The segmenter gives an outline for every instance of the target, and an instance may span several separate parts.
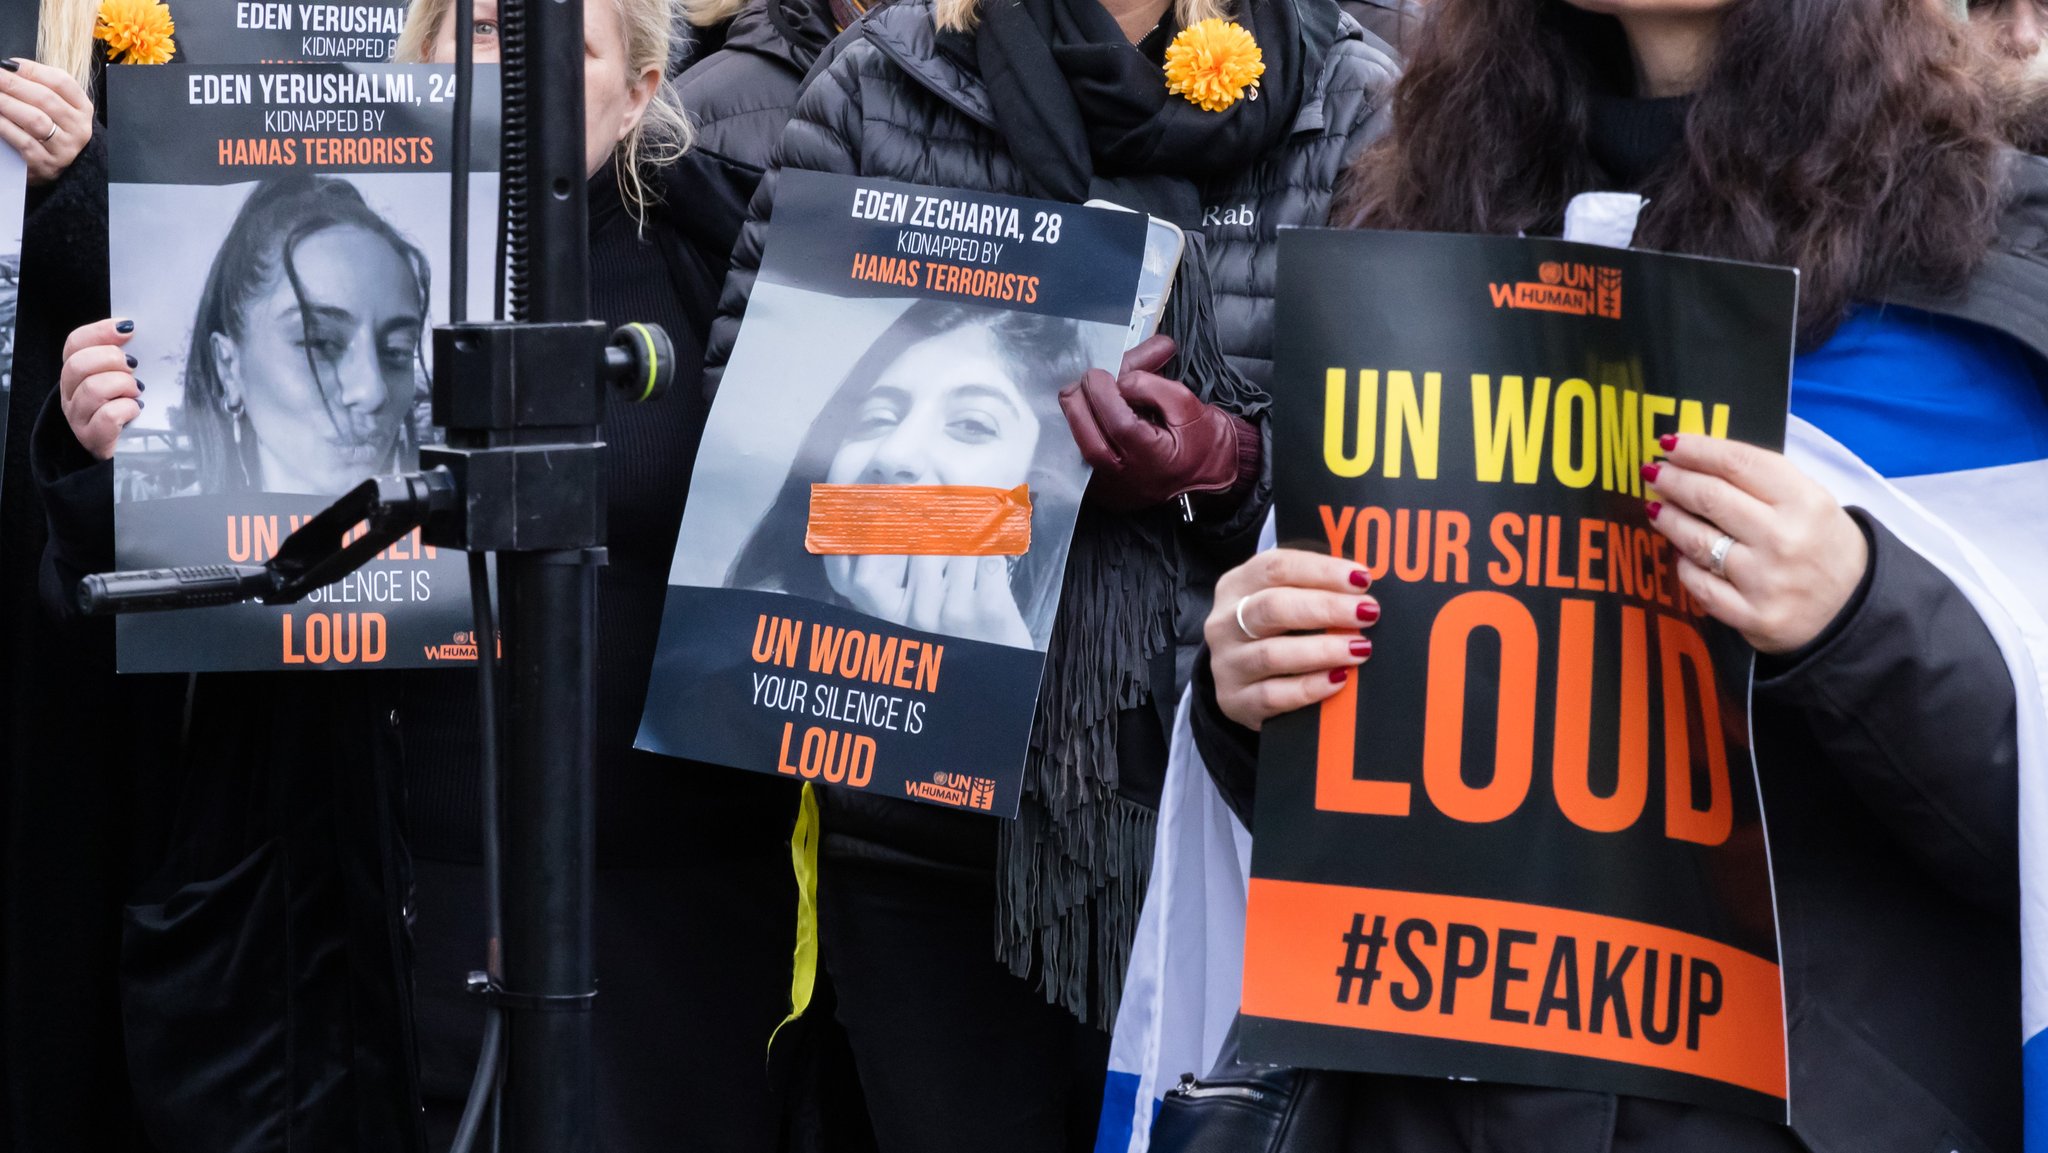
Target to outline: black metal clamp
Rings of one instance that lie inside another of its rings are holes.
[[[492,980],[488,973],[480,970],[468,974],[466,991],[473,995],[482,996],[489,1005],[539,1012],[563,1012],[586,1013],[592,1011],[597,990],[577,994],[551,995],[513,992]]]

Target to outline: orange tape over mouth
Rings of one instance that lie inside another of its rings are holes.
[[[1030,548],[1031,500],[1027,485],[1007,490],[981,486],[813,484],[805,543],[809,553],[821,555],[1019,556]]]

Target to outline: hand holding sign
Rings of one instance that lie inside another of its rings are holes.
[[[1184,494],[1224,493],[1235,488],[1244,477],[1243,442],[1257,443],[1257,435],[1243,419],[1202,400],[1181,383],[1157,374],[1177,351],[1172,338],[1156,334],[1125,353],[1116,379],[1098,368],[1061,392],[1059,399],[1083,456],[1095,469],[1090,496],[1104,507],[1125,512],[1155,507]]]
[[[77,441],[98,460],[110,460],[122,430],[142,411],[141,386],[134,374],[134,362],[124,350],[134,334],[133,323],[108,319],[80,327],[67,338],[60,378],[61,408]]]
[[[1853,596],[1868,563],[1867,543],[1861,530],[1833,498],[1782,455],[1756,446],[1702,436],[1664,436],[1665,462],[1644,465],[1643,474],[1662,498],[1647,505],[1653,525],[1679,550],[1678,575],[1685,588],[1716,619],[1739,631],[1756,650],[1773,655],[1795,651],[1817,638]],[[1712,554],[1723,533],[1732,538],[1718,565]]]
[[[14,148],[27,162],[31,187],[50,183],[66,170],[92,137],[93,105],[76,80],[60,69],[25,59],[0,61],[0,141]]]
[[[1278,548],[1264,552],[1220,577],[1205,629],[1220,708],[1233,720],[1257,732],[1269,718],[1319,703],[1334,694],[1347,678],[1349,669],[1363,663],[1371,655],[1371,641],[1355,632],[1379,620],[1380,604],[1364,592],[1371,584],[1368,572],[1351,561],[1294,549]]]

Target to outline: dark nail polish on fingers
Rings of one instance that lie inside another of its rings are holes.
[[[16,59],[8,59],[0,60],[0,68],[12,73],[20,71],[20,62]]]
[[[1328,675],[1330,682],[1334,684],[1340,684],[1344,683],[1348,675],[1348,670],[1344,668],[1331,669]]]
[[[1674,450],[1677,444],[1679,439],[1677,434],[1664,434],[1659,439],[1660,445],[1664,451],[1668,453]]]
[[[138,380],[137,385],[138,392],[146,390],[146,384]]]
[[[1355,569],[1349,575],[1349,581],[1355,587],[1362,589],[1369,588],[1371,584],[1371,577],[1368,571],[1361,569]]]
[[[1371,655],[1373,645],[1369,638],[1359,638],[1351,641],[1349,646],[1351,655],[1363,658]]]
[[[122,320],[115,325],[117,333],[124,334],[131,334],[135,329],[135,323],[131,320]]]
[[[138,410],[146,406],[146,402],[138,397],[136,403]]]
[[[1663,507],[1661,502],[1652,500],[1645,503],[1645,510],[1649,519],[1656,520],[1660,514]]]
[[[132,370],[140,366],[137,359],[131,355],[125,357],[127,367]]]
[[[1641,466],[1640,471],[1642,478],[1645,482],[1654,483],[1660,474],[1662,468],[1660,464],[1652,462]]]
[[[1375,622],[1380,618],[1381,608],[1375,603],[1359,603],[1356,610],[1357,620],[1368,625]]]

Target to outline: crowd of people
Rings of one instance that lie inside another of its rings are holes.
[[[1370,624],[1402,607],[1347,560],[1255,545],[1272,503],[1268,408],[1279,234],[1296,226],[1555,236],[1576,193],[1641,193],[1641,247],[1798,267],[1802,275],[1791,411],[1891,479],[2048,460],[2048,160],[2044,0],[591,0],[587,0],[585,91],[592,308],[601,320],[660,322],[691,369],[664,398],[606,413],[609,544],[597,625],[597,1148],[608,1150],[1056,1153],[1094,1148],[1111,1027],[1146,877],[1176,705],[1191,685],[1194,737],[1222,795],[1249,825],[1261,727],[1331,697],[1371,654]],[[277,186],[270,195],[319,201],[289,247],[254,219],[249,284],[221,286],[182,382],[139,378],[132,320],[109,315],[107,163],[90,0],[43,0],[38,58],[0,62],[0,136],[30,167],[0,515],[0,1150],[422,1150],[447,1147],[477,1058],[483,1015],[464,989],[481,941],[477,693],[471,677],[429,673],[114,675],[112,626],[78,616],[68,591],[81,575],[114,568],[114,445],[161,387],[210,420],[221,486],[295,466],[264,423],[289,398],[265,394],[254,305],[289,286],[286,261],[383,262],[414,342],[387,342],[336,421],[403,436],[388,390],[410,386],[427,293],[412,246],[329,185]],[[1104,197],[1186,226],[1192,323],[1074,384],[1039,421],[1066,421],[1092,468],[1046,656],[1066,707],[1037,715],[1016,822],[820,789],[815,994],[789,1027],[797,894],[788,847],[800,793],[774,777],[676,763],[633,748],[692,465],[791,169],[1075,202]],[[1790,1050],[1791,1124],[1616,1094],[1363,1074],[1316,1074],[1322,1117],[1290,1140],[1293,1152],[2010,1151],[2021,1148],[2021,720],[2037,714],[1971,599],[1886,523],[1769,449],[1680,435],[1662,460],[1645,523],[1671,542],[1685,591],[1759,653],[1751,720],[1777,884]],[[1216,15],[1241,22],[1265,49],[1258,97],[1216,114],[1168,95],[1159,77],[1175,33]],[[399,59],[453,61],[452,3],[413,0]],[[1172,436],[1112,443],[1101,426],[1150,421],[1160,387],[1177,396]],[[2048,493],[2012,492],[2004,530],[2048,538]],[[475,58],[496,59],[498,4],[476,0]],[[2048,612],[2048,575],[2010,574]]]

